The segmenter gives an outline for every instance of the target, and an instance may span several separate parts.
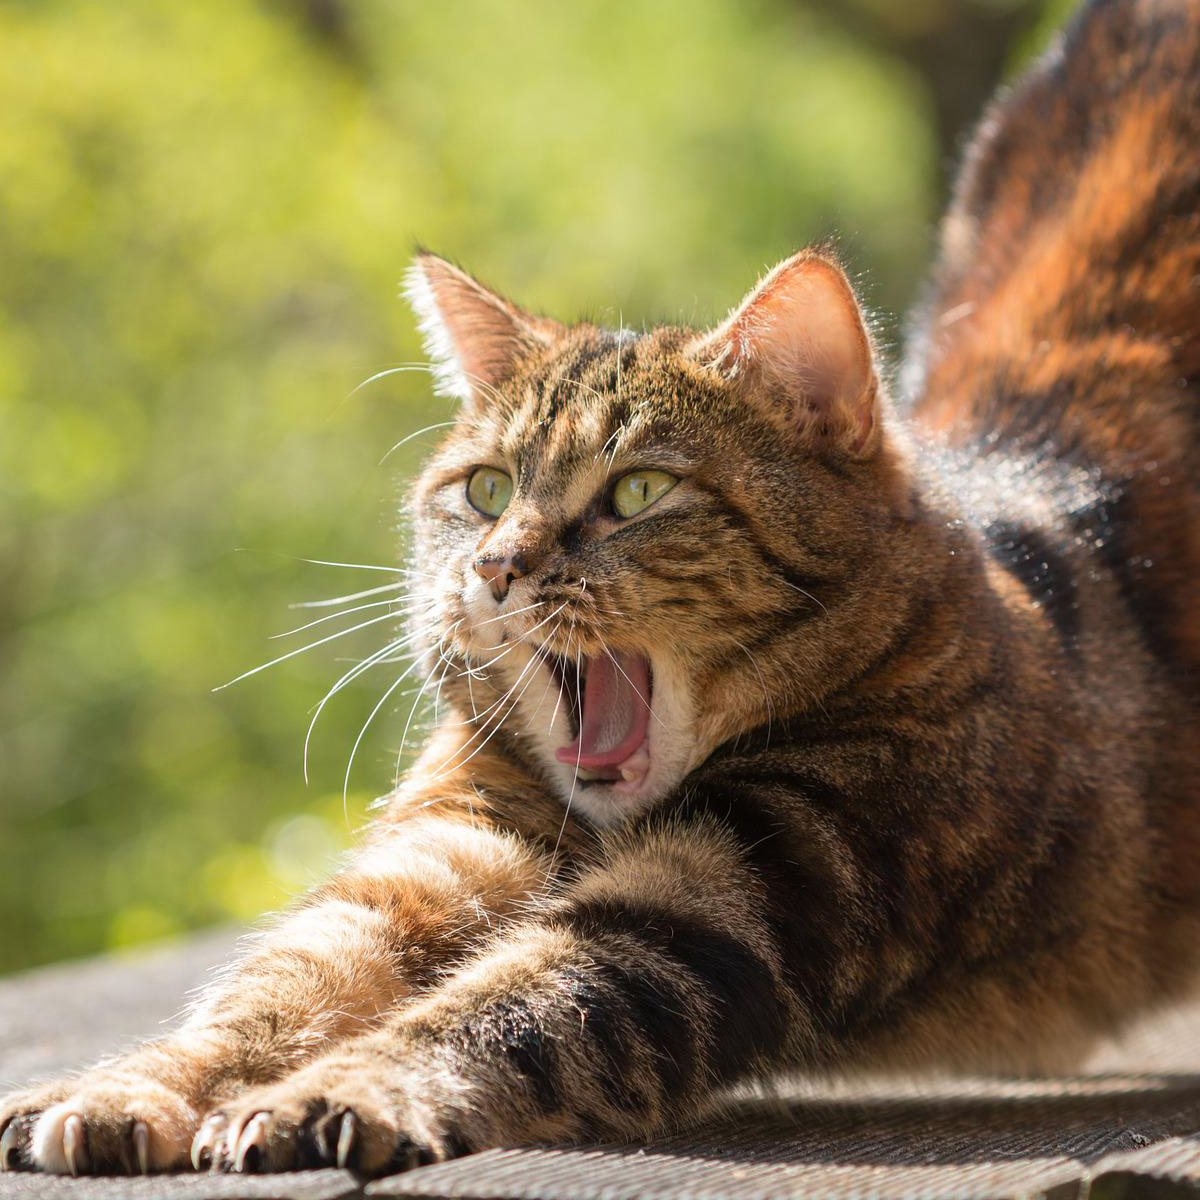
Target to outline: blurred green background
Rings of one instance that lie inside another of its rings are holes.
[[[419,371],[361,381],[420,352],[396,286],[416,239],[455,258],[534,308],[636,325],[666,316],[705,322],[735,301],[763,267],[807,241],[834,233],[890,337],[925,268],[957,143],[993,86],[1048,37],[1068,5],[1037,0],[599,0],[417,3],[413,0],[120,0],[0,0],[0,874],[0,971],[144,941],[278,907],[326,865],[390,781],[407,702],[387,706],[361,748],[343,806],[345,760],[359,728],[391,677],[384,666],[332,700],[315,736],[307,787],[299,760],[308,713],[350,659],[383,642],[382,625],[311,650],[222,692],[213,687],[305,641],[269,636],[322,614],[288,605],[379,585],[386,574],[305,564],[304,557],[387,565],[401,552],[396,503],[433,435],[420,436],[380,464],[396,440],[450,413]]]

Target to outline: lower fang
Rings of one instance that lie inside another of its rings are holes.
[[[645,772],[636,768],[626,767],[621,768],[621,778],[627,782],[633,782],[639,780],[644,776]]]

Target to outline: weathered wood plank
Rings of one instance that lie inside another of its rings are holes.
[[[353,1197],[440,1197],[524,1200],[633,1200],[640,1197],[753,1200],[777,1196],[971,1198],[1046,1196],[1054,1200],[1075,1200],[1087,1179],[1095,1197],[1154,1194],[1154,1188],[1200,1196],[1200,1123],[1200,1003],[1144,1023],[1117,1044],[1102,1049],[1082,1075],[1046,1080],[859,1081],[852,1085],[784,1086],[772,1097],[742,1096],[706,1126],[652,1146],[512,1149],[493,1151],[365,1185],[346,1172],[328,1171],[261,1177],[186,1175],[140,1179],[58,1179],[26,1174],[0,1175],[0,1200],[348,1200]],[[233,951],[234,934],[219,932],[144,954],[58,966],[0,981],[0,1081],[7,1087],[78,1066],[167,1027],[193,989]]]

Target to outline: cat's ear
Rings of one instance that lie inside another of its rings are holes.
[[[405,277],[404,293],[414,311],[433,370],[436,392],[474,404],[485,404],[499,384],[511,375],[521,360],[550,347],[564,331],[561,326],[548,319],[527,314],[446,260],[427,252],[420,252]]]
[[[807,431],[857,457],[867,457],[877,445],[879,385],[870,338],[851,285],[837,262],[818,252],[803,251],[777,265],[747,296],[720,326],[696,338],[688,347],[689,356],[745,391],[747,398],[767,408],[771,415],[789,428]]]

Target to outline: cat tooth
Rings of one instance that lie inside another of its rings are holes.
[[[651,763],[649,750],[644,742],[631,756],[622,763],[619,769],[622,779],[628,783],[640,782],[648,773]]]

